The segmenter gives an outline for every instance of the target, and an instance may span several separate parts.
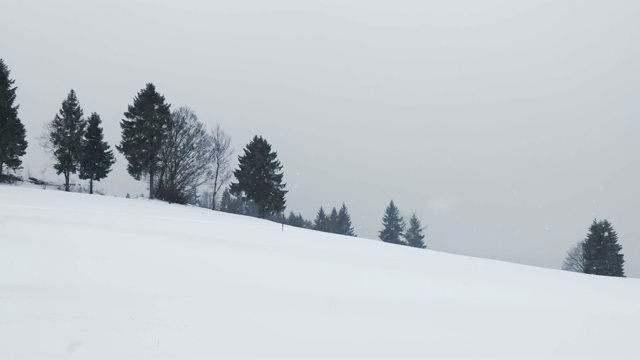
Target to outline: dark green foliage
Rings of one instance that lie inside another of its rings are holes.
[[[282,184],[283,173],[281,172],[282,166],[277,158],[277,153],[271,150],[271,145],[264,139],[260,136],[255,136],[251,142],[245,147],[243,155],[239,156],[239,168],[233,172],[237,182],[231,183],[230,188],[230,192],[237,196],[242,196],[244,200],[248,200],[254,203],[257,207],[259,216],[263,218],[267,215],[273,213],[277,214],[285,209],[285,184]]]
[[[329,232],[330,230],[330,224],[329,219],[326,215],[325,211],[321,206],[315,218],[315,219],[313,228],[318,231]]]
[[[48,126],[49,131],[48,140],[56,162],[54,166],[58,174],[63,174],[65,179],[64,191],[70,191],[70,174],[74,174],[78,171],[82,150],[83,140],[86,124],[83,118],[83,111],[76,96],[75,90],[71,90],[66,99],[62,102],[62,106],[59,112]]]
[[[319,231],[352,236],[356,236],[353,230],[351,219],[346,206],[343,204],[339,211],[334,207],[328,217],[322,207],[321,207],[318,212],[315,220],[313,224],[312,229]]]
[[[149,176],[150,199],[154,197],[154,177],[158,169],[160,160],[159,155],[170,119],[170,104],[166,104],[164,96],[160,95],[152,83],[148,83],[145,88],[140,91],[134,99],[133,104],[128,106],[128,111],[124,113],[125,119],[121,120],[122,138],[120,145],[116,147],[125,157],[128,161],[127,170],[129,174],[137,180],[146,175]]]
[[[15,170],[19,169],[22,163],[20,157],[25,155],[27,146],[25,127],[18,117],[18,110],[19,106],[15,104],[17,88],[13,86],[15,80],[10,78],[10,71],[1,58],[0,60],[0,178],[4,178],[2,175],[4,167]]]
[[[229,189],[225,189],[221,197],[220,210],[224,212],[239,214],[243,214],[242,208],[242,204],[240,200],[232,196]]]
[[[382,241],[395,244],[400,244],[405,245],[405,243],[402,239],[405,226],[404,219],[400,216],[398,208],[397,208],[392,200],[385,211],[383,218],[383,229],[379,233],[379,237]]]
[[[349,236],[356,236],[352,225],[351,218],[348,212],[347,206],[343,202],[343,204],[339,211],[337,216],[336,233]]]
[[[427,247],[423,240],[425,236],[422,233],[423,229],[419,220],[414,212],[411,217],[409,221],[409,227],[404,235],[407,245],[418,248],[425,248]]]
[[[338,233],[338,215],[337,211],[335,207],[333,207],[328,220],[329,224],[329,228],[328,232],[334,233]]]
[[[303,228],[305,227],[305,220],[302,216],[301,214],[296,215],[294,212],[290,212],[290,213],[285,224],[296,227]]]
[[[608,220],[598,221],[594,219],[583,245],[584,267],[584,272],[589,274],[624,277],[624,260],[623,256],[620,252],[622,248],[618,241],[617,234]]]
[[[87,128],[84,137],[82,147],[82,153],[80,157],[80,167],[79,175],[80,179],[88,179],[90,182],[89,193],[93,195],[93,182],[98,181],[106,177],[111,170],[112,165],[116,162],[113,153],[110,147],[104,139],[100,116],[96,112],[92,113],[87,122]]]

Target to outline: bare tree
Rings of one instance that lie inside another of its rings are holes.
[[[160,162],[160,170],[157,184],[158,198],[169,202],[186,203],[193,192],[200,186],[209,181],[211,174],[210,165],[213,159],[212,150],[212,137],[207,133],[206,128],[198,119],[195,113],[189,107],[182,107],[171,113],[171,120],[167,130],[167,135],[159,154]]]
[[[583,246],[583,242],[580,242],[569,250],[562,266],[562,270],[584,273],[585,271],[585,264]]]
[[[232,151],[230,147],[231,139],[218,124],[211,134],[213,146],[212,147],[212,186],[213,188],[211,202],[211,207],[214,211],[216,208],[216,199],[223,185],[231,179],[232,175],[230,166],[230,162]]]

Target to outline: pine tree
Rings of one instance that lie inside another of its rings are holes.
[[[79,175],[80,179],[90,180],[89,193],[93,195],[93,182],[98,181],[106,177],[115,161],[114,155],[110,147],[104,139],[100,116],[94,112],[90,116],[87,122],[87,128],[84,134],[80,164]]]
[[[313,228],[318,231],[327,232],[329,232],[330,228],[330,224],[329,219],[326,215],[325,211],[321,206],[315,218],[315,219]]]
[[[337,220],[337,225],[338,233],[343,235],[352,236],[356,236],[353,229],[350,214],[349,216],[348,210],[344,202],[338,213]]]
[[[425,248],[427,247],[423,240],[425,236],[422,233],[423,229],[419,220],[414,212],[411,217],[409,221],[409,227],[406,232],[404,237],[408,246],[419,248]]]
[[[59,112],[48,126],[49,134],[48,140],[56,162],[54,166],[58,174],[63,174],[65,179],[65,191],[70,191],[70,175],[76,173],[79,168],[80,157],[82,152],[83,136],[85,131],[86,123],[83,117],[83,111],[76,96],[75,90],[71,90],[66,98],[63,102]]]
[[[282,184],[283,173],[281,172],[282,166],[277,158],[277,153],[271,150],[271,145],[264,139],[260,136],[255,136],[251,142],[245,147],[243,155],[239,156],[239,167],[233,173],[237,181],[230,185],[230,189],[231,193],[237,196],[244,194],[243,197],[252,202],[257,206],[259,216],[262,218],[271,213],[278,213],[285,209],[285,195],[288,191],[284,189],[286,184]]]
[[[390,243],[399,244],[405,244],[402,239],[405,226],[404,219],[400,216],[399,211],[392,200],[386,209],[383,218],[383,229],[379,233],[379,237],[382,241]]]
[[[337,211],[335,207],[333,207],[331,213],[330,213],[328,222],[329,224],[329,229],[328,231],[332,233],[339,233],[338,230],[338,215]]]
[[[18,110],[19,106],[15,104],[17,88],[13,86],[15,80],[10,78],[10,71],[1,58],[0,61],[0,177],[1,179],[4,167],[15,170],[19,169],[22,163],[20,157],[25,155],[27,146],[25,127],[18,117]]]
[[[620,252],[622,248],[618,241],[617,234],[608,220],[598,221],[594,219],[594,221],[583,244],[584,268],[584,272],[589,274],[624,277],[624,260],[623,256]]]
[[[287,219],[286,224],[296,227],[303,228],[305,224],[305,221],[301,214],[296,215],[294,212],[290,212],[290,213]]]
[[[228,189],[225,189],[222,195],[221,200],[220,206],[220,210],[224,212],[232,212],[230,208],[231,208],[231,203],[232,201],[230,193]]]
[[[145,88],[140,91],[134,99],[133,104],[128,106],[128,111],[124,113],[125,119],[121,120],[122,136],[120,145],[115,147],[125,156],[128,162],[127,171],[135,180],[140,180],[142,176],[149,175],[149,196],[152,200],[155,194],[154,183],[155,177],[160,161],[159,156],[166,133],[167,127],[170,122],[170,104],[165,103],[165,98],[157,92],[155,87],[152,83],[148,83]]]

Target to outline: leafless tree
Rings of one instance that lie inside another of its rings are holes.
[[[211,207],[214,211],[216,208],[216,199],[223,185],[231,179],[232,173],[230,166],[230,162],[232,151],[230,146],[231,142],[231,138],[217,125],[211,135],[213,145],[212,148],[212,192]]]
[[[171,121],[167,130],[167,136],[160,153],[161,163],[157,186],[158,198],[169,202],[186,203],[190,195],[197,191],[197,188],[207,182],[211,177],[210,165],[213,159],[212,148],[213,141],[206,128],[198,119],[195,113],[189,107],[181,107],[171,113]]]
[[[585,264],[583,248],[583,242],[580,242],[569,250],[562,266],[562,270],[584,273],[585,268],[584,267]]]

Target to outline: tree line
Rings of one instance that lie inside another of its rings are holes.
[[[347,206],[343,203],[339,210],[334,206],[328,216],[321,206],[313,222],[292,211],[285,217],[287,191],[283,182],[283,167],[267,140],[257,135],[246,145],[238,159],[238,168],[232,172],[230,166],[231,153],[231,138],[217,125],[210,133],[192,109],[183,106],[173,110],[151,82],[134,97],[120,123],[122,133],[120,143],[114,147],[127,159],[127,171],[136,180],[148,179],[149,198],[184,204],[190,203],[232,213],[261,217],[293,226],[356,237]],[[64,191],[70,191],[70,176],[77,173],[80,179],[89,180],[89,192],[93,193],[94,182],[107,178],[115,161],[113,151],[104,138],[101,117],[94,111],[86,118],[73,88],[62,102],[61,108],[47,125],[42,144],[51,152],[57,174],[64,176]],[[608,220],[594,221],[585,239],[577,244],[568,252],[562,269],[590,274],[624,277],[624,258],[617,234]],[[10,78],[10,70],[0,58],[0,182],[16,180],[10,172],[19,170],[28,145],[25,128],[18,116],[15,80]],[[424,229],[415,213],[411,215],[408,226],[392,200],[385,210],[378,236],[384,242],[426,249]],[[200,195],[198,189],[207,183],[210,190]],[[230,185],[219,195],[225,184]]]

